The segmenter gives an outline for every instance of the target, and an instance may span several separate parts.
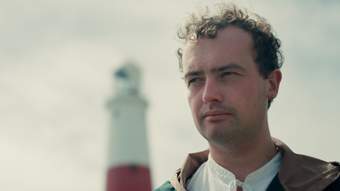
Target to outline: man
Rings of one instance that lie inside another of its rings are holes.
[[[212,16],[204,15],[199,16],[195,14],[178,36],[185,41],[184,47],[178,51],[180,65],[189,93],[188,100],[196,127],[200,133],[209,142],[209,150],[201,152],[190,154],[182,168],[178,170],[175,176],[155,191],[185,190],[192,191],[232,191],[297,190],[301,191],[340,190],[340,169],[339,164],[326,162],[310,157],[296,154],[283,143],[271,137],[268,125],[267,112],[272,101],[278,93],[280,83],[282,76],[280,69],[282,62],[279,39],[275,37],[269,24],[262,18],[254,14],[250,14],[234,6],[223,6],[221,13]]]

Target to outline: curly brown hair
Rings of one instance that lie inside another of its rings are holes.
[[[179,30],[177,34],[179,39],[184,40],[185,42],[199,39],[200,38],[209,38],[214,39],[217,35],[218,31],[230,26],[236,26],[250,33],[252,37],[256,54],[255,62],[257,63],[260,74],[266,79],[272,71],[281,67],[283,62],[283,56],[280,49],[281,45],[280,40],[274,35],[270,24],[262,17],[254,13],[250,13],[246,10],[241,9],[233,4],[220,4],[217,14],[210,16],[208,7],[204,14],[192,14],[190,18],[184,26],[184,27]],[[183,71],[182,60],[182,50],[180,47],[177,52],[180,70]]]

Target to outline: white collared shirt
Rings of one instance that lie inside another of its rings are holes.
[[[243,191],[265,191],[268,186],[278,172],[280,167],[282,157],[281,153],[277,153],[272,159],[263,166],[255,171],[251,173],[246,177],[244,182],[237,180],[234,174],[221,166],[214,161],[210,155],[207,162],[203,163],[188,182],[187,187],[187,191],[236,191],[237,187],[242,187]]]

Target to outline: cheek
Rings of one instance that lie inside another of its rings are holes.
[[[262,98],[263,97],[263,93],[256,84],[249,82],[248,83],[238,84],[238,86],[228,92],[229,98],[228,100],[236,107],[242,110],[244,110],[248,111],[254,109],[258,107],[257,105]]]
[[[195,110],[196,105],[195,107],[196,104],[195,103],[194,95],[193,97],[189,92],[188,99],[188,103],[190,108],[192,112],[193,114]]]
[[[266,102],[266,93],[263,84],[259,83],[260,84],[250,84],[242,91],[246,94],[244,95],[247,95],[243,101],[246,108],[244,109],[254,110],[260,112],[257,110],[262,110],[266,108],[265,104]]]
[[[199,112],[200,106],[201,106],[201,102],[198,94],[196,93],[190,92],[189,90],[188,95],[188,103],[189,105],[194,118],[196,117]]]

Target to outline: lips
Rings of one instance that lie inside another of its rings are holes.
[[[213,111],[215,112],[206,112],[203,116],[203,118],[209,121],[219,121],[223,120],[227,118],[231,115],[231,113],[225,112]]]

